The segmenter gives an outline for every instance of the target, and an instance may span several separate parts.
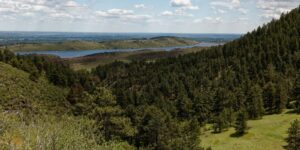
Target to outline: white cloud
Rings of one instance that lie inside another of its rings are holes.
[[[124,16],[133,15],[134,13],[135,12],[131,10],[117,9],[109,9],[111,10],[103,11],[96,11],[97,16],[111,18],[118,18]]]
[[[192,22],[197,23],[207,23],[214,24],[218,24],[223,22],[223,19],[220,17],[212,18],[214,17],[206,17],[202,19],[196,19]]]
[[[231,3],[235,6],[239,6],[240,4],[240,0],[232,0]]]
[[[8,15],[12,17],[18,18],[23,17],[37,16],[40,18],[49,19],[47,20],[62,18],[78,19],[79,17],[77,16],[82,16],[81,12],[86,11],[88,11],[84,5],[81,5],[76,2],[72,0],[19,0],[0,0],[0,15]]]
[[[248,13],[248,9],[243,8],[239,8],[238,11],[245,15],[246,14]]]
[[[249,21],[249,19],[247,18],[241,17],[236,20],[238,21]]]
[[[194,6],[190,0],[172,0],[170,1],[171,5],[171,6],[180,8],[181,9],[187,9],[194,10],[198,10],[199,8],[198,6]]]
[[[163,16],[173,16],[175,14],[173,12],[169,11],[165,11],[160,14]]]
[[[176,9],[175,11],[175,15],[180,16],[189,17],[193,17],[194,15],[186,12],[184,9]]]
[[[290,11],[292,9],[300,5],[300,0],[258,0],[257,3],[257,8],[261,9],[263,12],[263,14],[261,16],[262,18],[267,19],[275,18],[279,18],[281,13],[285,13]]]
[[[132,10],[118,9],[109,9],[111,10],[103,11],[97,11],[95,12],[96,16],[103,19],[103,18],[108,19],[119,19],[125,21],[143,21],[147,21],[147,20],[152,18],[152,16],[143,14],[143,15],[134,14],[136,13]]]
[[[224,14],[228,12],[227,10],[221,8],[217,8],[213,6],[211,8],[213,9],[215,14]]]
[[[146,22],[149,19],[153,17],[146,14],[136,14],[133,10],[119,9],[111,9],[103,11],[101,10],[92,10],[89,6],[79,3],[74,0],[0,0],[0,16],[4,18],[4,16],[7,18],[13,18],[20,21],[24,20],[28,21],[30,19],[35,22],[47,22],[60,21],[71,22],[81,20],[86,20],[84,22],[91,22],[91,20],[96,22],[100,20],[102,21],[106,19],[112,19],[112,18],[130,22],[130,21],[134,22],[138,21],[142,22],[142,21]],[[138,4],[134,6],[137,8],[144,8],[147,7],[143,4]]]
[[[232,9],[240,7],[240,3],[239,1],[237,2],[236,0],[230,1],[232,0],[225,0],[221,1],[217,0],[219,1],[213,1],[209,4],[213,7],[216,8],[222,8],[229,9],[233,10]]]
[[[173,11],[165,11],[160,14],[160,16],[168,16],[183,17],[194,17],[194,15],[186,12],[185,10],[181,9],[176,9],[176,10],[172,12]]]
[[[137,4],[133,6],[136,8],[141,9],[145,9],[146,8],[145,4]]]
[[[187,7],[192,6],[192,4],[190,0],[171,0],[171,2],[170,2],[173,7]]]
[[[210,2],[211,7],[214,11],[215,9],[215,13],[219,13],[223,14],[230,10],[231,11],[236,11],[241,13],[245,15],[246,14],[248,13],[248,9],[244,8],[241,7],[241,3],[240,0],[212,0],[212,2]]]

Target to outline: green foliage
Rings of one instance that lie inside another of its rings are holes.
[[[95,121],[95,130],[92,135],[98,145],[114,149],[115,145],[119,148],[127,148],[131,147],[123,141],[127,141],[139,149],[202,149],[197,146],[197,139],[198,127],[207,123],[214,123],[214,128],[217,133],[226,130],[230,130],[240,109],[245,109],[250,119],[261,119],[265,113],[280,113],[288,102],[296,100],[296,107],[300,107],[299,96],[299,70],[300,66],[299,37],[300,12],[298,8],[283,16],[278,21],[274,20],[270,23],[261,27],[239,39],[221,46],[211,48],[195,53],[177,57],[159,60],[155,62],[135,61],[129,64],[117,62],[104,66],[100,66],[90,72],[79,71],[77,72],[70,69],[69,65],[56,58],[32,56],[17,56],[6,50],[0,52],[0,60],[6,64],[0,63],[0,100],[2,108],[10,112],[21,112],[29,118],[35,118],[35,114],[41,114],[54,113],[58,116],[64,113],[69,113],[79,117],[88,117],[88,121]],[[73,145],[64,145],[63,141],[68,139],[63,135],[55,134],[50,138],[56,147],[68,148]],[[238,132],[242,132],[245,127],[244,116],[238,115]],[[84,137],[76,134],[73,141],[81,141]],[[48,83],[46,79],[53,84],[68,89],[59,88]],[[67,97],[64,91],[70,89],[69,95]],[[107,142],[117,142],[112,147]],[[63,125],[54,128],[65,129]],[[66,135],[73,133],[66,129]],[[26,125],[30,124],[30,120],[26,120]],[[75,133],[80,134],[76,129]]]
[[[228,119],[227,121],[227,119],[229,115],[229,113],[227,109],[223,110],[219,115],[220,116],[216,116],[214,119],[214,123],[213,128],[215,133],[220,133],[222,132],[230,127],[230,123]]]
[[[276,99],[276,92],[277,92],[274,84],[272,83],[267,83],[267,84],[264,88],[264,99],[266,112],[273,113]]]
[[[295,120],[292,124],[291,122],[291,126],[288,130],[288,138],[287,136],[286,140],[288,144],[288,145],[285,146],[285,149],[290,150],[298,150],[300,147],[300,122],[297,120]]]
[[[262,89],[257,85],[253,85],[255,86],[251,87],[247,101],[247,105],[246,106],[249,116],[250,119],[258,119],[262,117],[264,113],[263,101],[262,94]]]
[[[240,136],[246,133],[247,128],[248,130],[247,123],[247,119],[246,112],[242,111],[243,112],[238,113],[236,120],[235,128],[236,132],[236,135]]]
[[[112,94],[110,90],[108,90],[105,88],[100,87],[93,91],[92,95],[87,94],[86,97],[85,101],[87,102],[91,102],[84,106],[90,105],[94,105],[94,107],[88,111],[92,111],[91,112],[89,116],[93,119],[95,119],[98,129],[97,130],[98,134],[104,135],[104,136],[106,140],[117,139],[125,139],[131,137],[132,137],[136,134],[136,130],[135,129],[132,125],[130,118],[126,117],[124,113],[124,112],[120,106],[118,106],[115,98]]]
[[[16,69],[11,66],[0,62],[0,102],[3,109],[9,111],[16,111],[23,110],[27,111],[31,113],[54,112],[61,114],[68,111],[66,108],[65,97],[66,93],[66,89],[56,87],[48,83],[43,77],[39,79],[35,82],[29,80],[29,74],[23,71]]]
[[[296,105],[298,113],[300,113],[300,77],[299,75],[295,82],[293,89],[292,93],[293,92],[292,96],[294,101],[296,101]]]
[[[21,113],[17,114],[10,114],[0,113],[0,124],[1,128],[0,141],[0,149],[64,149],[68,150],[79,149],[97,149],[98,146],[94,139],[93,135],[93,131],[92,122],[81,118],[73,118],[64,116],[59,119],[51,116],[45,116],[37,117],[33,120],[28,120],[28,118]]]

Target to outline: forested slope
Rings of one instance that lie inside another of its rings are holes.
[[[65,89],[53,86],[44,78],[40,78],[40,79],[36,81],[29,80],[29,74],[21,70],[19,70],[7,64],[0,62],[0,101],[2,109],[9,111],[15,111],[17,112],[23,109],[32,113],[41,113],[41,111],[52,112],[50,111],[64,113],[65,107],[64,100],[66,96],[68,91]]]
[[[99,66],[91,72],[71,70],[69,66],[59,59],[35,56],[16,56],[8,51],[0,51],[0,60],[16,68],[26,71],[25,74],[8,66],[4,65],[4,70],[15,70],[17,74],[24,74],[24,81],[27,75],[31,81],[27,84],[21,84],[14,88],[30,85],[46,78],[52,84],[69,90],[68,95],[60,100],[60,105],[70,112],[65,115],[75,118],[79,117],[92,122],[92,126],[88,126],[85,131],[93,134],[88,134],[82,138],[93,139],[97,146],[110,142],[117,143],[124,141],[135,147],[145,149],[203,149],[199,145],[199,128],[207,123],[213,124],[214,133],[220,133],[233,126],[238,114],[242,113],[249,119],[258,119],[267,114],[279,114],[286,108],[290,108],[300,112],[300,76],[299,72],[300,64],[300,9],[297,8],[282,17],[247,34],[239,39],[221,46],[211,48],[195,53],[167,59],[158,60],[152,63],[141,61],[129,63],[116,62],[109,65]],[[28,95],[24,94],[26,98],[33,93],[28,92]],[[17,101],[23,100],[18,95]]]
[[[299,91],[295,88],[299,86],[300,42],[299,38],[300,32],[300,9],[298,8],[287,14],[282,16],[280,20],[275,20],[245,35],[240,39],[234,41],[219,47],[215,47],[207,50],[192,54],[185,55],[177,58],[164,59],[155,63],[137,62],[129,64],[121,63],[116,63],[103,67],[101,66],[93,71],[100,79],[104,79],[104,83],[110,86],[117,96],[118,103],[130,114],[133,121],[138,127],[140,126],[136,142],[139,143],[154,144],[158,145],[163,144],[149,140],[153,137],[147,134],[142,130],[146,126],[151,126],[151,119],[156,119],[154,117],[145,122],[139,122],[141,112],[138,110],[143,110],[149,106],[154,107],[165,116],[169,116],[178,121],[190,120],[195,118],[202,124],[209,122],[214,124],[214,128],[215,132],[221,132],[234,124],[236,113],[242,110],[246,111],[249,119],[258,119],[267,114],[279,113],[286,107],[292,108],[299,107]],[[172,139],[172,137],[165,136],[166,132],[152,128],[150,133],[155,133],[159,136]],[[172,121],[161,120],[165,127]],[[146,137],[146,139],[138,138],[141,136]]]

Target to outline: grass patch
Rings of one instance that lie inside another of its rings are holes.
[[[252,120],[248,121],[248,125],[250,128],[247,134],[241,137],[231,137],[235,132],[234,128],[230,128],[228,131],[218,134],[213,134],[210,126],[205,127],[209,130],[204,131],[203,135],[201,135],[201,145],[207,147],[211,146],[213,150],[283,150],[283,146],[286,144],[284,139],[287,135],[287,131],[289,127],[291,122],[296,119],[300,119],[300,115],[288,113],[285,113],[277,115],[269,115],[260,120]]]

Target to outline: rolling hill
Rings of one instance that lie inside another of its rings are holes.
[[[158,38],[146,39],[122,40],[108,41],[101,42],[87,41],[68,41],[56,43],[46,43],[24,44],[19,44],[11,45],[1,48],[6,48],[12,51],[51,51],[53,50],[57,51],[62,50],[84,50],[105,49],[124,49],[145,48],[167,47],[176,46],[183,46],[194,45],[198,43],[198,42],[188,39],[184,38],[170,37],[156,37]]]
[[[29,74],[23,71],[13,67],[7,64],[0,62],[0,101],[2,109],[9,111],[18,111],[23,109],[35,113],[48,112],[46,113],[55,112],[63,113],[67,111],[64,109],[65,103],[64,105],[64,100],[67,93],[67,89],[60,88],[50,84],[45,78],[41,78],[36,82],[29,80]]]

